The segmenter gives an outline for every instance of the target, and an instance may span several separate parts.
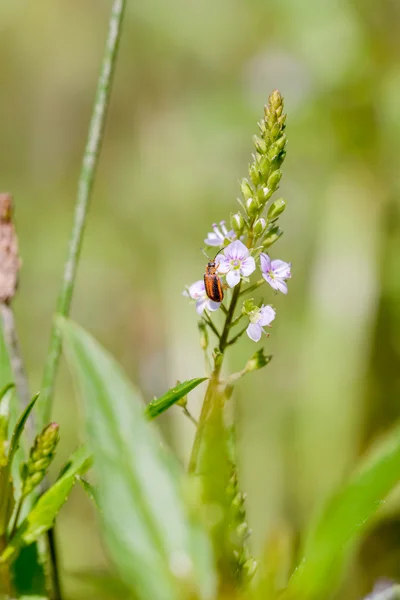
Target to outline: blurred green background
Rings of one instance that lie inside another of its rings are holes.
[[[237,208],[238,179],[246,174],[258,118],[271,90],[278,87],[287,101],[289,148],[280,192],[289,205],[280,222],[286,233],[270,254],[294,264],[288,295],[264,298],[275,303],[278,313],[266,349],[275,355],[270,367],[245,379],[235,396],[243,489],[247,490],[253,549],[260,555],[267,539],[287,535],[295,539],[333,488],[347,475],[365,446],[399,417],[400,365],[400,223],[398,158],[400,147],[400,4],[394,0],[353,0],[206,0],[195,2],[153,0],[129,3],[107,126],[73,306],[73,318],[92,332],[120,361],[148,400],[180,380],[203,375],[203,361],[197,338],[196,312],[180,294],[184,286],[202,277],[205,259],[199,250],[211,225]],[[78,176],[112,0],[1,0],[0,9],[0,188],[13,193],[23,266],[15,308],[32,390],[38,390],[69,235]],[[67,599],[123,597],[106,586],[107,565],[92,507],[81,489],[75,489],[59,520],[58,537]],[[400,579],[400,505],[395,496],[381,511],[353,558],[339,598],[359,598],[381,576]],[[82,438],[80,408],[64,366],[59,374],[54,418],[61,424],[62,439],[58,460],[59,465]],[[173,408],[161,423],[166,436],[184,462],[193,434],[192,424]],[[257,346],[246,339],[231,354],[231,368],[240,368]],[[202,390],[190,396],[194,413],[198,410]]]

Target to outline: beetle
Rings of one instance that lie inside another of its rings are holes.
[[[209,260],[208,264],[206,266],[204,276],[204,280],[205,290],[207,295],[210,300],[217,302],[222,302],[224,295],[221,280],[217,272],[217,268],[215,260],[221,249],[216,255],[213,260]]]

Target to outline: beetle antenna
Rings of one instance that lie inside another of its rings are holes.
[[[202,253],[206,256],[206,257],[210,262],[210,258],[205,251],[204,248],[202,248],[200,249]]]
[[[222,248],[218,251],[213,259],[214,262],[219,253],[223,251],[224,249],[224,247]]]

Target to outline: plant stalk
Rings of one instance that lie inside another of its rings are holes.
[[[57,313],[65,317],[69,315],[76,276],[94,180],[102,143],[113,78],[115,70],[126,0],[114,0],[112,7],[104,56],[98,81],[97,88],[81,170],[78,186],[74,218],[62,283],[57,302]],[[45,365],[41,393],[38,403],[39,428],[49,421],[51,417],[53,395],[57,371],[61,353],[61,335],[57,324],[53,321],[49,349]]]
[[[228,338],[240,292],[241,282],[234,289],[231,301],[227,313],[224,327],[219,340],[218,354],[214,360],[214,367],[206,392],[196,432],[188,468],[189,473],[194,474],[197,468],[201,445],[205,427],[214,404],[214,399],[218,396],[220,383],[219,379],[225,351],[228,345]]]

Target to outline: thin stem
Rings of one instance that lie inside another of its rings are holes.
[[[243,289],[240,293],[240,295],[243,295],[256,289],[262,285],[265,281],[264,279],[261,279],[252,285],[247,288]]]
[[[246,330],[247,330],[248,326],[247,324],[243,329],[230,340],[227,342],[227,346],[233,345],[243,334]]]
[[[198,422],[193,416],[187,408],[188,407],[183,407],[183,412],[185,415],[195,426],[196,427],[198,426]]]
[[[11,529],[10,538],[14,536],[18,526],[18,522],[25,497],[26,496],[21,496],[18,502],[15,514],[13,525]]]
[[[213,399],[218,397],[219,379],[224,356],[224,352],[227,346],[227,342],[240,292],[240,282],[234,289],[231,301],[228,310],[223,330],[220,337],[219,346],[219,354],[214,361],[214,369],[207,388],[198,424],[194,441],[188,469],[189,473],[195,473],[197,466],[204,430],[210,413],[213,406]]]
[[[97,88],[81,170],[78,186],[73,227],[69,244],[68,257],[65,264],[63,280],[57,303],[57,312],[65,317],[69,314],[83,238],[95,175],[100,152],[116,61],[126,0],[114,0],[111,12],[105,51]],[[51,419],[52,401],[55,382],[61,351],[61,335],[57,324],[53,322],[50,344],[44,371],[41,395],[38,404],[38,412],[42,426]]]
[[[217,337],[220,339],[221,336],[216,328],[208,314],[206,312],[203,314],[203,318],[206,323]]]
[[[13,310],[9,303],[1,303],[0,308],[3,327],[4,340],[6,345],[14,378],[18,397],[20,401],[23,410],[30,403],[31,398],[27,376],[20,346],[17,334],[16,325]],[[26,425],[29,435],[29,439],[32,440],[35,433],[35,426],[33,412],[29,417]]]

